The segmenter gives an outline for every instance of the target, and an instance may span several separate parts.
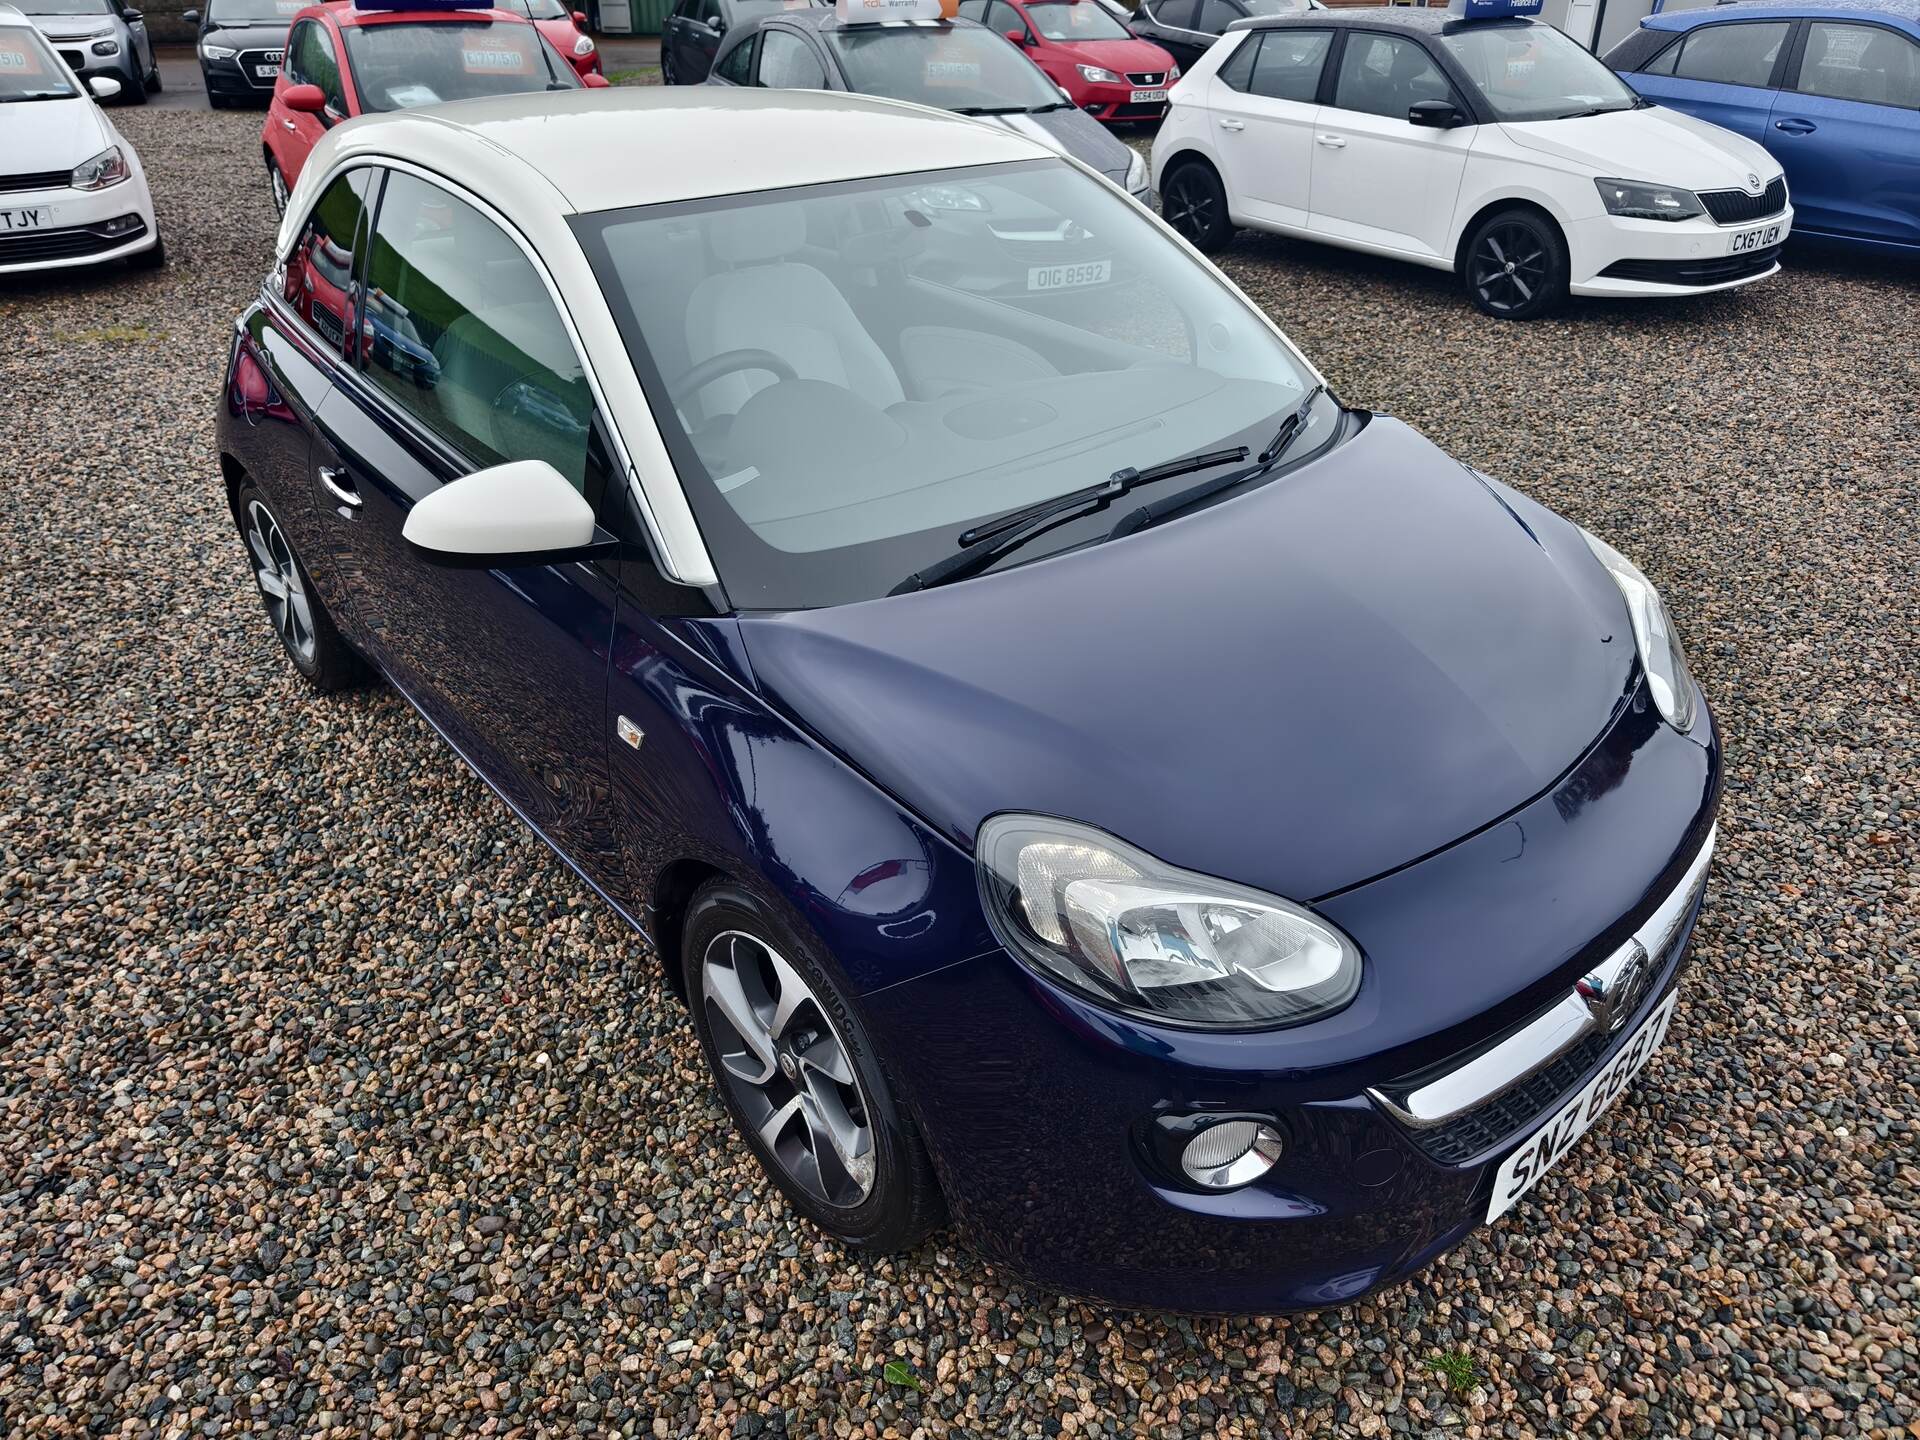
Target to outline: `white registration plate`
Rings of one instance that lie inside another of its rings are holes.
[[[1555,1163],[1571,1149],[1640,1072],[1663,1040],[1677,1000],[1677,991],[1670,993],[1601,1072],[1565,1104],[1502,1164],[1495,1179],[1487,1220],[1496,1220],[1515,1204]]]
[[[1783,225],[1780,221],[1739,232],[1730,237],[1728,254],[1739,254],[1770,247],[1782,239]]]
[[[253,68],[256,78],[265,79],[273,79],[278,77],[281,72],[281,66],[277,64],[256,64]]]
[[[1111,276],[1111,260],[1103,260],[1057,265],[1032,267],[1028,269],[1027,286],[1028,291],[1043,291],[1073,288],[1106,283]]]
[[[49,205],[28,208],[0,209],[0,233],[45,229],[52,226],[56,208]]]
[[[1166,101],[1168,92],[1164,89],[1137,89],[1130,92],[1130,103],[1135,104],[1160,103]]]

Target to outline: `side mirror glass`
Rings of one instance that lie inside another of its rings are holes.
[[[319,86],[308,83],[290,85],[281,98],[288,109],[301,113],[319,114],[325,109],[326,99]]]
[[[1445,100],[1430,99],[1417,102],[1409,108],[1408,122],[1415,126],[1430,128],[1453,128],[1463,123],[1465,118],[1452,102]]]
[[[87,81],[88,90],[97,98],[104,100],[114,98],[121,93],[122,87],[118,80],[108,76],[90,76]]]
[[[428,559],[441,564],[489,568],[550,563],[581,558],[597,550],[594,511],[582,495],[544,460],[514,461],[478,471],[447,484],[412,507],[402,528],[403,538]]]

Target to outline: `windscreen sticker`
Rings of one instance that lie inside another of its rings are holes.
[[[981,68],[978,62],[953,60],[947,61],[934,60],[926,63],[925,78],[929,84],[956,83],[962,84],[980,80]]]
[[[40,56],[22,42],[6,36],[0,36],[0,74],[17,75],[40,75],[45,73]]]
[[[438,103],[441,97],[428,86],[420,84],[407,84],[389,87],[387,93],[391,107],[405,109]]]
[[[468,74],[524,74],[530,71],[530,56],[523,51],[495,46],[470,47],[462,49],[463,65]]]

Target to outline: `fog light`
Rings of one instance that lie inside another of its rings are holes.
[[[96,227],[98,232],[104,235],[111,236],[138,228],[142,223],[140,217],[134,214],[127,214],[109,220]]]
[[[1199,1131],[1181,1151],[1180,1164],[1185,1175],[1196,1184],[1211,1190],[1227,1190],[1244,1186],[1267,1172],[1280,1158],[1283,1146],[1282,1137],[1271,1125],[1248,1119],[1220,1121]]]

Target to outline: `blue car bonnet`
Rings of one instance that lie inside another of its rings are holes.
[[[1444,847],[1539,795],[1584,753],[1625,698],[1636,657],[1620,595],[1571,525],[1523,498],[1494,490],[1406,425],[1378,417],[1326,456],[1252,492],[1136,535],[920,593],[813,611],[743,617],[742,634],[761,693],[940,831],[969,848],[983,818],[1004,809],[1056,814],[1098,826],[1172,863],[1305,901],[1352,886]]]

